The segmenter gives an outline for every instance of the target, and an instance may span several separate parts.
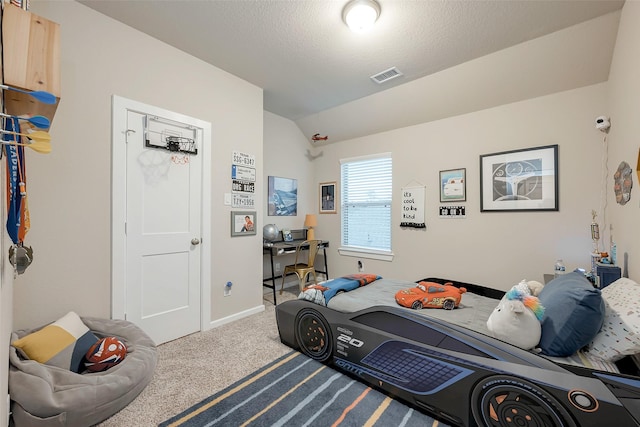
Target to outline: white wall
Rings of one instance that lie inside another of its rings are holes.
[[[34,248],[34,261],[25,274],[16,279],[14,294],[14,328],[32,327],[54,320],[72,309],[82,315],[110,317],[110,262],[111,102],[113,94],[211,122],[213,147],[212,180],[212,259],[208,260],[212,270],[211,291],[211,321],[215,322],[254,309],[263,309],[260,272],[245,265],[261,265],[261,236],[230,238],[230,206],[224,206],[224,194],[231,191],[231,154],[234,149],[257,156],[257,201],[262,199],[263,106],[261,89],[75,2],[31,2],[31,12],[61,24],[62,97],[51,129],[53,152],[48,156],[29,153],[29,195],[32,228],[25,242]],[[233,295],[223,299],[223,286],[228,280],[234,283]]]
[[[640,1],[627,1],[623,8],[616,45],[611,67],[609,83],[609,108],[602,110],[601,114],[610,115],[612,124],[608,139],[609,154],[608,159],[609,178],[606,183],[608,188],[607,217],[613,227],[613,237],[617,244],[619,265],[624,266],[625,253],[628,260],[628,277],[640,282],[640,177],[635,171],[639,161],[640,113],[640,47]],[[614,197],[612,176],[622,161],[626,161],[633,169],[633,187],[630,201],[624,205],[617,204]]]
[[[6,253],[11,242],[5,230],[4,225],[0,234],[0,348],[7,349],[10,343],[10,335],[12,328],[12,304],[13,280],[10,267]],[[8,388],[8,379],[7,368],[0,369],[0,426],[4,423],[8,415],[8,409],[4,397]],[[0,162],[0,200],[6,200],[6,163],[3,158]],[[8,351],[4,351],[0,353],[0,366],[8,367]],[[0,209],[0,224],[6,224],[6,209]],[[0,24],[3,18],[0,15]],[[3,1],[2,8],[6,6]]]
[[[0,335],[0,348],[7,349],[10,343],[10,336],[12,329],[12,324],[13,308],[12,304],[13,296],[13,269],[8,260],[8,249],[12,243],[8,235],[5,230],[4,224],[6,224],[6,209],[0,209],[0,223],[2,227],[2,231],[0,234]],[[7,369],[9,365],[9,351],[1,351],[0,357],[0,387],[0,425],[3,425],[8,416],[8,410],[5,397],[8,387],[8,376]],[[6,194],[6,163],[4,157],[0,163],[0,200],[5,200]]]
[[[314,152],[309,142],[293,122],[280,116],[264,111],[264,172],[263,177],[265,184],[263,203],[262,225],[270,223],[276,224],[280,229],[284,228],[297,229],[304,228],[303,224],[306,213],[317,213],[317,190],[315,184],[313,169],[314,162],[306,156],[307,150]],[[268,196],[266,187],[268,176],[274,176],[297,179],[298,189],[298,203],[297,216],[268,216],[266,209]]]
[[[339,159],[389,151],[393,158],[392,248],[396,258],[391,262],[364,259],[364,271],[394,278],[414,280],[431,276],[447,278],[506,289],[524,278],[542,281],[544,273],[550,273],[556,258],[562,258],[568,268],[589,267],[591,209],[597,208],[598,196],[599,140],[600,134],[595,130],[593,120],[602,110],[606,101],[606,83],[588,87],[387,132],[324,147],[325,155],[315,163],[317,181],[339,181]],[[480,212],[479,175],[479,155],[551,144],[559,144],[559,212]],[[466,168],[467,186],[466,219],[440,219],[438,215],[439,199],[439,170]],[[401,188],[416,183],[426,185],[426,230],[399,228]],[[355,272],[358,258],[338,255],[336,251],[340,240],[340,215],[321,215],[318,231],[333,241],[331,264],[334,276]]]
[[[294,122],[277,115],[264,111],[264,168],[263,181],[265,185],[262,207],[263,214],[259,228],[259,234],[264,224],[274,224],[279,228],[300,229],[304,228],[305,214],[318,212],[318,190],[314,175],[314,161],[307,156],[307,149],[311,154],[316,155],[315,150],[301,132]],[[298,207],[296,216],[268,216],[266,208],[268,200],[267,183],[268,176],[275,176],[296,179],[298,186]],[[280,263],[280,270],[275,272],[277,276],[287,263],[292,263],[294,259],[290,256],[278,256],[275,262]],[[266,255],[263,260],[263,267],[264,277],[270,277],[271,269],[268,257]],[[323,235],[316,234],[316,238],[323,238]],[[295,277],[291,277],[287,282],[294,281]],[[282,281],[277,281],[278,290]]]

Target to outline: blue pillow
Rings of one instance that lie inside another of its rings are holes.
[[[571,355],[588,344],[598,333],[604,321],[605,305],[599,289],[595,289],[582,273],[572,272],[554,279],[545,285],[538,297],[545,310],[544,316],[541,323],[542,327],[541,339],[539,345],[544,355],[564,357]]]

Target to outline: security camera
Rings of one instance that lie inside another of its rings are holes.
[[[595,123],[596,129],[601,130],[599,131],[607,133],[611,125],[608,117],[604,116],[600,116],[595,119]]]

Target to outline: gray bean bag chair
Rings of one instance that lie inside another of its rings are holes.
[[[157,361],[157,352],[155,344],[140,328],[128,321],[81,317],[83,321],[97,337],[114,336],[124,342],[128,351],[127,355],[121,363],[103,372],[80,374],[64,369],[21,358],[14,347],[10,347],[9,389],[12,402],[13,419],[16,427],[29,426],[69,426],[88,427],[106,419],[125,407],[136,398],[152,379]],[[12,333],[11,342],[36,330],[19,330]]]

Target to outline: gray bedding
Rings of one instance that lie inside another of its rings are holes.
[[[416,286],[415,282],[385,279],[380,279],[372,283],[348,292],[339,293],[329,300],[326,307],[343,312],[352,312],[378,305],[387,305],[400,308],[421,315],[437,318],[491,336],[486,324],[488,318],[498,304],[499,300],[468,292],[463,294],[460,305],[454,310],[427,308],[420,310],[415,310],[400,306],[395,300],[395,295],[399,290]],[[578,352],[572,356],[564,358],[556,357],[547,357],[558,363],[564,363],[612,372],[620,372],[615,364],[601,361],[582,352]]]
[[[491,336],[487,328],[486,322],[490,314],[498,304],[498,300],[482,296],[468,292],[462,295],[461,303],[456,309],[450,310],[427,308],[420,310],[414,310],[400,306],[395,300],[395,294],[400,290],[416,286],[415,282],[385,279],[380,279],[372,283],[348,292],[341,292],[329,300],[327,307],[342,312],[352,312],[377,305],[388,305],[401,308],[416,313],[445,320],[451,323],[471,329]]]

